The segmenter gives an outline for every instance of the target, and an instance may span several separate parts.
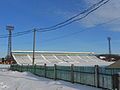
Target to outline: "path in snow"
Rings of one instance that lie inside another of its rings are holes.
[[[92,87],[87,86],[78,84],[73,84],[68,82],[60,81],[56,81],[49,79],[44,78],[36,76],[30,73],[26,72],[20,73],[21,72],[7,71],[0,71],[0,90],[102,90],[100,89],[99,89]]]

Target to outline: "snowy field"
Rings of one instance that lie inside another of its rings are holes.
[[[103,89],[98,89],[96,88],[83,85],[77,84],[73,84],[68,82],[62,81],[56,81],[49,79],[44,78],[36,76],[28,72],[21,72],[23,73],[15,71],[0,70],[0,90],[101,90]]]

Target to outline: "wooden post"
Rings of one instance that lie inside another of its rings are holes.
[[[44,65],[44,76],[46,79],[46,62]]]
[[[96,81],[95,86],[98,87],[99,87],[99,66],[97,65],[95,65],[95,83]]]
[[[56,69],[57,65],[55,63],[54,65],[54,80],[58,79],[57,78],[57,73]]]
[[[75,65],[71,64],[71,82],[74,83],[74,66]]]
[[[32,65],[34,65],[35,61],[35,51],[36,45],[35,47],[36,43],[36,31],[38,30],[34,29],[33,38],[33,55],[32,59],[33,57]]]

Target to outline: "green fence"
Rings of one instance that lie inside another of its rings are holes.
[[[38,65],[33,65],[35,66],[29,65],[11,65],[11,68],[9,69],[16,71],[24,72],[25,71],[30,72],[41,77],[44,77],[56,80],[63,80],[68,81],[74,83],[78,83],[86,85],[88,85],[101,88],[113,90],[119,90],[120,79],[119,81],[118,79],[120,78],[118,74],[119,71],[120,73],[120,68],[112,68],[98,67],[97,65],[94,67],[85,67],[70,65],[72,66],[60,66],[56,65],[52,66],[47,66],[46,64],[42,66]]]

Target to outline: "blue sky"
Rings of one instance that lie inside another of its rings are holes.
[[[37,33],[37,35],[36,40],[37,38],[36,46],[36,50],[57,51],[81,51],[79,52],[87,51],[99,53],[108,53],[108,45],[107,38],[109,35],[112,39],[111,44],[112,42],[112,53],[120,53],[120,31],[119,27],[120,21],[120,10],[119,12],[120,4],[120,0],[110,0],[107,4],[103,6],[99,9],[92,13],[86,18],[80,21],[71,24],[58,30],[44,33]],[[47,27],[63,21],[80,12],[81,12],[93,4],[101,0],[11,0],[0,0],[0,35],[3,35],[8,33],[6,29],[6,25],[14,25],[15,29],[13,32],[15,33],[16,32],[28,30],[34,28],[36,28]],[[32,50],[32,33],[27,35],[16,37],[13,38],[13,50]],[[0,55],[1,57],[6,55],[7,49],[7,38],[3,39],[0,38]],[[98,25],[100,24],[112,20],[116,19],[117,17],[117,20],[108,23],[104,25]],[[82,33],[81,30],[85,30]],[[90,29],[85,29],[88,28]]]

